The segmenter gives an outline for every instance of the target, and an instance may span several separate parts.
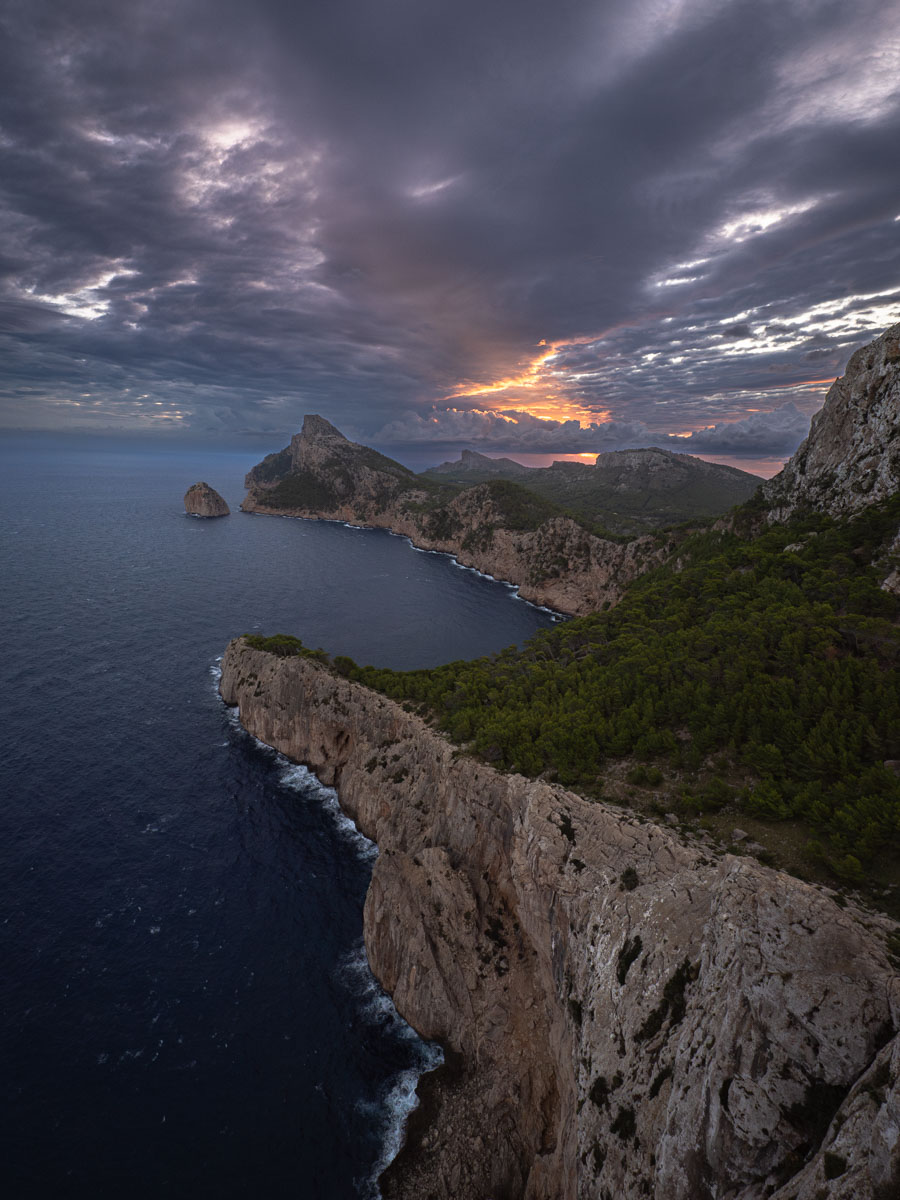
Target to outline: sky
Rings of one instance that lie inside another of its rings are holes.
[[[439,461],[451,447],[560,456],[655,444],[734,462],[780,461],[795,449],[851,352],[900,318],[900,10],[894,0],[517,0],[100,0],[0,0],[0,430],[115,433],[277,449],[316,411],[356,440]]]

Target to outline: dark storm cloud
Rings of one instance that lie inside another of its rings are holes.
[[[282,441],[307,411],[320,411],[359,438],[446,442],[467,418],[471,444],[491,445],[500,434],[522,449],[581,450],[586,436],[604,443],[691,430],[723,453],[785,453],[851,351],[900,314],[900,163],[897,148],[900,51],[889,39],[891,1],[758,3],[705,0],[480,4],[165,0],[89,0],[72,6],[37,1],[6,6],[0,47],[0,271],[0,335],[6,368],[6,425],[177,428]],[[537,422],[526,411],[537,401],[584,420]],[[521,411],[514,428],[483,409]],[[545,341],[556,355],[536,368]],[[507,390],[478,391],[507,378]]]

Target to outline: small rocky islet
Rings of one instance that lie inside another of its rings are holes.
[[[194,484],[186,491],[184,498],[184,505],[187,515],[205,518],[223,517],[230,514],[229,506],[222,496],[206,482],[201,481]]]

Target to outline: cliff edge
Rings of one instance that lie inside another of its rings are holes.
[[[338,787],[342,806],[380,847],[365,907],[365,937],[370,963],[403,1016],[424,1036],[442,1041],[457,1069],[426,1082],[433,1120],[414,1124],[410,1146],[381,1181],[389,1199],[523,1197],[529,1200],[714,1200],[880,1200],[900,1194],[900,981],[887,954],[892,922],[836,902],[832,895],[747,859],[687,845],[674,833],[551,784],[502,773],[462,755],[414,714],[301,655],[278,658],[236,639],[224,656],[220,693],[249,731]]]

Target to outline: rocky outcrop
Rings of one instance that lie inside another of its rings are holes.
[[[416,1122],[410,1147],[383,1180],[385,1197],[556,1200],[763,1200],[868,1200],[900,1194],[898,1103],[900,982],[884,947],[891,923],[751,860],[684,844],[676,834],[543,781],[503,774],[460,754],[418,717],[305,657],[276,658],[238,639],[225,652],[220,690],[248,730],[337,786],[342,806],[380,847],[365,908],[365,939],[372,968],[416,1030],[443,1043],[456,1070],[430,1084],[431,1123]]]
[[[896,324],[868,345],[852,354],[845,374],[832,385],[822,409],[813,419],[809,436],[779,474],[764,486],[763,493],[771,508],[771,520],[785,521],[798,509],[810,508],[836,517],[847,516],[894,495],[900,488],[900,324]]]
[[[669,535],[648,535],[624,542],[597,537],[567,516],[551,515],[531,528],[517,528],[490,485],[483,483],[461,492],[439,488],[369,448],[350,442],[322,417],[306,416],[302,432],[293,438],[289,450],[266,460],[247,475],[248,494],[241,506],[243,511],[331,519],[385,528],[410,538],[417,547],[453,554],[460,563],[517,585],[522,598],[577,616],[617,602],[632,579],[668,556],[675,542]]]
[[[226,516],[230,514],[230,509],[225,501],[218,492],[205,482],[198,482],[190,487],[184,497],[184,504],[186,512],[190,515],[207,518]]]

